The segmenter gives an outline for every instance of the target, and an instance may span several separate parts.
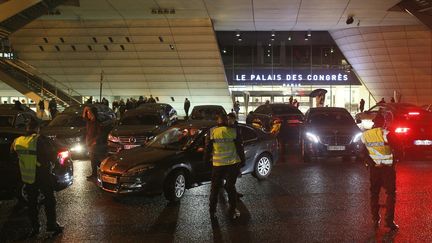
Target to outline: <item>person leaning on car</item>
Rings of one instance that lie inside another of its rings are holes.
[[[11,153],[15,153],[18,155],[21,178],[24,185],[24,189],[28,196],[28,204],[29,208],[28,213],[32,225],[32,231],[30,236],[38,235],[40,230],[38,203],[39,192],[42,193],[45,198],[43,201],[47,220],[47,232],[58,234],[63,231],[63,227],[58,224],[56,220],[56,201],[54,193],[54,185],[52,171],[52,166],[49,160],[50,156],[51,146],[49,139],[46,137],[38,134],[38,125],[37,121],[31,120],[26,127],[26,134],[15,139],[11,146]]]
[[[389,134],[389,131],[385,129],[385,119],[379,112],[373,120],[374,124],[372,129],[363,132],[361,140],[365,146],[363,148],[365,156],[366,165],[370,171],[370,201],[372,218],[375,228],[379,227],[380,220],[379,209],[379,196],[381,187],[385,189],[387,194],[386,207],[386,225],[392,230],[397,230],[398,228],[394,221],[394,214],[396,198],[396,181],[395,160],[391,146],[392,134]]]
[[[228,193],[228,197],[230,206],[229,212],[233,219],[239,218],[240,213],[237,209],[237,193],[235,187],[238,174],[239,166],[245,163],[245,157],[240,136],[238,136],[236,128],[228,126],[227,117],[223,115],[217,115],[217,126],[211,128],[208,135],[206,137],[206,147],[204,155],[205,161],[209,163],[212,159],[212,178],[209,208],[211,218],[214,219],[217,205],[218,194],[226,178],[226,183],[225,188]]]

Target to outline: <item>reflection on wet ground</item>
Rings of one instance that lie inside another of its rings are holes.
[[[212,222],[209,218],[208,207],[209,185],[188,190],[180,204],[168,204],[164,197],[159,195],[145,196],[115,197],[98,189],[94,183],[85,179],[90,170],[89,161],[76,161],[74,165],[75,169],[75,182],[71,187],[57,194],[59,220],[65,227],[64,233],[49,240],[57,242],[81,242],[85,241],[106,242],[294,242],[390,242],[432,242],[432,215],[429,211],[432,207],[432,161],[403,162],[397,166],[397,194],[396,219],[401,229],[396,233],[387,233],[387,229],[383,227],[375,231],[370,220],[369,208],[368,173],[363,165],[353,162],[344,162],[340,159],[323,159],[316,162],[307,164],[300,162],[295,152],[286,149],[285,153],[275,165],[271,177],[266,181],[257,181],[254,177],[247,175],[239,179],[237,187],[244,195],[239,204],[241,218],[235,221],[230,220],[226,214],[228,208],[226,195],[222,195],[217,211],[218,219]],[[0,205],[0,242],[9,241],[21,241],[30,228],[24,212],[12,212],[15,201],[2,201]],[[38,237],[27,241],[42,240],[48,235],[42,235]]]

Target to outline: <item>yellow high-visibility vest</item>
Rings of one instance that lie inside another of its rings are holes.
[[[213,166],[223,166],[235,164],[241,162],[237,152],[234,140],[235,140],[237,136],[236,129],[224,126],[220,126],[222,127],[217,127],[211,128],[210,133],[210,138],[213,142]]]
[[[386,135],[384,135],[385,130],[381,128],[374,128],[363,132],[361,139],[364,144],[365,144],[370,156],[377,165],[393,165],[393,155],[390,147],[387,143]]]
[[[21,178],[24,183],[31,184],[35,183],[36,171],[36,167],[41,165],[37,161],[37,145],[38,135],[34,134],[29,136],[23,136],[16,138],[13,144],[14,148],[18,155],[19,161],[19,165],[21,174]]]

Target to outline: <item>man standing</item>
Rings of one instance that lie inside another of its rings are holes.
[[[184,104],[184,108],[186,116],[185,118],[188,119],[188,117],[190,106],[190,100],[189,102],[188,98],[185,98]]]
[[[52,98],[49,103],[49,111],[51,115],[52,120],[55,116],[57,112],[57,104],[55,98]]]
[[[365,101],[364,99],[361,99],[359,105],[360,112],[363,112],[364,111]]]
[[[43,119],[45,113],[44,110],[45,106],[44,101],[44,99],[40,99],[38,103],[39,112],[40,114],[40,118]]]
[[[217,121],[218,125],[210,129],[207,137],[206,138],[206,146],[204,160],[209,163],[212,158],[212,180],[210,198],[210,215],[211,219],[215,219],[216,209],[219,191],[223,185],[224,179],[226,179],[226,183],[225,188],[228,193],[228,196],[230,207],[229,211],[230,215],[233,219],[237,219],[240,215],[240,213],[237,209],[237,193],[235,188],[235,184],[237,179],[239,166],[238,163],[244,164],[245,160],[244,151],[242,154],[240,150],[242,146],[240,136],[238,136],[236,129],[227,126],[227,117],[225,116],[217,115]]]
[[[391,135],[385,128],[385,121],[383,116],[379,113],[374,119],[374,124],[373,128],[364,132],[361,139],[367,149],[366,164],[369,168],[370,172],[370,192],[371,194],[370,201],[372,217],[375,228],[379,227],[380,220],[379,209],[379,195],[381,187],[385,189],[387,194],[386,207],[386,225],[392,230],[396,230],[400,227],[394,222],[394,215],[396,196],[396,174],[393,154],[388,139],[389,138],[391,143]]]
[[[86,143],[89,153],[91,162],[92,174],[86,177],[89,179],[96,178],[97,174],[97,168],[105,157],[107,152],[107,143],[108,129],[105,128],[105,125],[100,122],[97,117],[97,110],[95,107],[91,107],[85,106],[83,113],[83,117],[86,122],[86,131],[87,129],[86,138]]]
[[[148,103],[156,103],[156,101],[151,94],[150,97],[147,102]]]
[[[28,204],[29,208],[28,212],[32,227],[31,237],[39,234],[40,229],[38,203],[38,198],[39,192],[42,193],[45,198],[43,202],[47,220],[47,232],[54,234],[62,233],[63,227],[58,224],[56,220],[56,201],[54,193],[54,186],[52,180],[50,157],[51,146],[48,138],[44,136],[38,135],[38,125],[36,121],[32,120],[26,125],[26,135],[16,138],[11,147],[11,152],[16,153],[19,159],[19,165],[21,174],[21,178],[24,185],[24,189],[28,196]]]
[[[376,104],[382,104],[386,103],[384,98],[383,98]]]

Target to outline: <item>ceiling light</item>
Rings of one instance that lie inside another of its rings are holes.
[[[235,36],[238,37],[242,36],[241,35],[239,31],[237,31]]]
[[[267,45],[270,47],[273,45],[270,43]]]
[[[334,49],[332,47],[330,50],[331,53],[334,53]]]
[[[275,37],[275,32],[273,31],[272,30],[271,37]]]
[[[240,37],[238,37],[238,40],[240,43],[243,39]]]
[[[174,45],[170,44],[169,46],[171,50],[174,50]]]
[[[288,36],[288,41],[291,41],[292,39],[292,37],[290,36]]]
[[[349,15],[346,21],[347,26],[348,25],[353,23],[354,21],[353,15]]]
[[[307,33],[307,36],[310,37],[311,37],[311,33],[310,29]]]
[[[226,49],[222,49],[224,50],[221,52],[226,53],[227,52]]]
[[[309,38],[307,34],[306,33],[305,38],[306,41],[310,39]]]

